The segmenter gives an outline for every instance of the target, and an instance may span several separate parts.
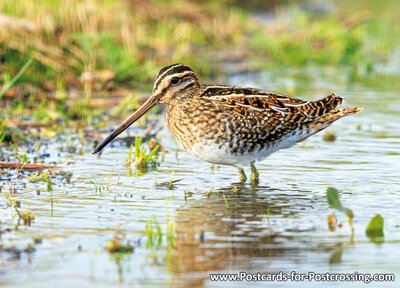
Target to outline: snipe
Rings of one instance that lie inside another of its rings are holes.
[[[182,64],[176,64],[165,67],[159,71],[155,80],[152,96],[132,115],[94,149],[92,153],[98,153],[110,142],[159,102],[167,105],[166,118],[168,128],[175,139],[183,148],[195,156],[210,163],[235,166],[239,169],[242,182],[247,180],[243,168],[247,166],[251,166],[251,182],[258,182],[258,173],[254,165],[256,161],[262,160],[271,154],[281,149],[288,148],[327,127],[332,123],[344,116],[360,112],[363,108],[338,108],[342,102],[344,98],[332,94],[320,100],[314,101],[306,101],[271,92],[258,89],[220,85],[209,85],[201,84],[191,68]]]

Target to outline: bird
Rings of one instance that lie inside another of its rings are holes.
[[[259,174],[255,166],[256,162],[261,161],[276,151],[290,147],[321,131],[337,120],[345,116],[361,112],[363,108],[356,107],[350,108],[340,108],[344,98],[332,94],[322,99],[314,101],[307,101],[260,89],[234,86],[202,84],[195,73],[189,66],[182,64],[174,64],[163,68],[159,71],[155,79],[152,94],[143,105],[139,108],[121,124],[107,137],[95,147],[92,153],[97,154],[110,142],[157,104],[166,104],[166,121],[167,127],[178,144],[195,157],[213,164],[234,166],[238,168],[241,182],[246,182],[247,178],[243,168],[250,167],[251,171],[250,183],[259,183]]]

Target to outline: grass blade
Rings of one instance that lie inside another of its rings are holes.
[[[0,100],[10,88],[15,85],[15,83],[19,80],[29,67],[32,64],[33,60],[34,59],[30,58],[19,71],[9,82],[5,83],[0,93]]]

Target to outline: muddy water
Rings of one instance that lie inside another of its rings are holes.
[[[70,160],[75,162],[67,169],[73,172],[72,184],[54,185],[53,208],[45,185],[28,183],[25,189],[21,187],[14,199],[21,200],[21,212],[26,208],[36,216],[31,226],[20,225],[15,229],[16,221],[3,201],[0,209],[1,229],[11,228],[11,232],[4,232],[1,237],[4,246],[24,249],[33,237],[43,237],[42,243],[35,244],[35,251],[17,256],[11,252],[0,252],[0,282],[2,286],[51,287],[156,287],[163,285],[174,287],[220,287],[227,283],[209,281],[209,274],[215,272],[295,272],[394,273],[399,277],[400,245],[400,219],[399,215],[400,193],[400,132],[398,125],[400,118],[400,101],[398,91],[375,89],[373,83],[365,84],[349,83],[347,75],[343,71],[310,69],[306,71],[283,71],[272,74],[267,72],[254,75],[236,75],[230,79],[230,83],[287,92],[306,99],[316,99],[334,92],[346,98],[345,106],[365,106],[363,113],[340,120],[327,130],[337,135],[336,142],[324,142],[320,133],[295,147],[276,153],[258,165],[261,181],[258,186],[238,183],[237,170],[228,166],[215,169],[184,152],[175,153],[177,146],[165,128],[161,133],[161,143],[167,152],[157,171],[140,176],[130,176],[125,163],[129,148],[116,145],[105,150],[100,158],[91,155],[89,146],[83,155],[60,153],[55,145],[50,155],[60,163]],[[331,233],[327,221],[330,210],[326,198],[327,187],[335,187],[340,190],[343,204],[355,212],[353,237],[345,215],[335,212],[338,221],[344,226]],[[134,253],[117,256],[109,254],[104,248],[108,240],[113,239],[119,221],[125,242],[129,241],[135,248]],[[384,243],[375,244],[364,235],[370,218],[379,213],[385,218]],[[163,229],[163,240],[160,248],[146,248],[146,221],[154,216]],[[175,242],[172,249],[167,247],[166,232],[168,217],[176,226]],[[109,190],[95,193],[92,177],[106,185],[113,169]],[[175,179],[184,178],[172,190],[154,184],[169,181],[173,171]],[[228,287],[263,286],[267,283],[247,282],[230,283]],[[341,286],[359,286],[363,283],[342,283]],[[306,282],[301,285],[318,286],[319,282]],[[282,285],[300,285],[289,281]],[[132,129],[136,133],[144,132]]]

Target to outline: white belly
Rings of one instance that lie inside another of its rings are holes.
[[[248,166],[255,161],[259,161],[265,158],[275,151],[274,150],[266,147],[258,151],[251,153],[246,152],[242,153],[236,154],[231,153],[229,146],[223,146],[220,148],[218,144],[213,141],[207,141],[203,142],[199,142],[194,144],[192,148],[189,152],[196,157],[202,160],[215,164],[225,165],[240,166]]]
[[[281,149],[289,148],[301,140],[312,134],[311,131],[304,131],[292,132],[276,142],[264,144],[263,147],[256,147],[256,149],[250,152],[236,153],[232,153],[229,145],[223,145],[221,146],[214,141],[210,140],[205,140],[200,142],[196,142],[190,149],[186,150],[199,159],[215,164],[238,166],[249,166],[253,163],[264,159],[273,153]]]

